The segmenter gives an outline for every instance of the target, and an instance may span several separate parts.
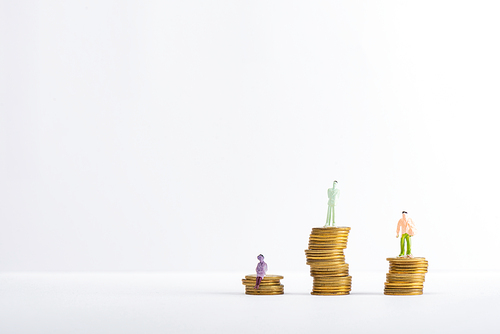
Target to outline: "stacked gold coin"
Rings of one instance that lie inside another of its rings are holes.
[[[277,295],[284,294],[284,285],[279,281],[285,277],[279,275],[266,275],[262,280],[260,284],[258,289],[254,288],[256,284],[256,274],[252,274],[250,275],[246,275],[242,282],[245,287],[245,293],[249,295]]]
[[[324,227],[322,228],[313,228],[309,240],[309,249],[305,250],[307,263],[310,267],[310,272],[313,279],[313,290],[310,294],[317,295],[346,295],[350,293],[351,289],[351,276],[349,276],[348,264],[345,263],[344,249],[347,247],[347,241],[350,227]]]
[[[400,257],[402,258],[387,258],[390,264],[389,271],[385,285],[384,294],[389,295],[419,295],[423,294],[423,284],[425,280],[425,272],[427,274],[428,262],[424,257],[408,258]]]

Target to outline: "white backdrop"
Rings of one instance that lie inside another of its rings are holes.
[[[91,271],[95,270],[210,271],[253,272],[259,252],[265,254],[271,273],[307,270],[304,253],[311,228],[325,224],[327,189],[336,178],[342,193],[337,206],[337,224],[352,228],[345,259],[353,270],[387,271],[386,257],[397,255],[400,248],[394,232],[402,209],[410,212],[420,232],[413,240],[414,255],[428,258],[431,270],[499,270],[495,238],[500,232],[498,211],[500,171],[498,122],[500,77],[500,47],[498,40],[500,6],[494,1],[214,1],[170,1],[0,2],[0,271]]]

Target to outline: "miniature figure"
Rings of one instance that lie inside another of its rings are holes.
[[[260,262],[258,264],[256,268],[257,277],[256,278],[256,284],[254,288],[254,289],[258,289],[262,280],[265,276],[268,269],[268,267],[266,263],[264,261],[264,256],[261,254],[259,254],[257,258]]]
[[[328,206],[327,217],[325,227],[334,227],[335,225],[335,213],[334,209],[336,204],[336,201],[339,195],[339,190],[337,187],[337,181],[334,181],[333,184],[332,188],[329,188],[327,192],[329,200],[328,202]]]
[[[411,237],[416,234],[416,228],[412,219],[407,216],[407,211],[402,211],[402,218],[398,221],[397,228],[396,233],[397,231],[397,238],[399,237],[399,233],[401,230],[401,249],[400,253],[398,257],[402,257],[413,258],[413,256],[411,253]],[[405,241],[406,243],[406,257],[405,254]]]

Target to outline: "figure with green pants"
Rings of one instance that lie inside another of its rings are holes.
[[[414,258],[411,252],[411,237],[415,235],[416,229],[412,219],[407,216],[407,211],[402,211],[402,218],[398,221],[397,230],[397,239],[401,231],[401,250],[399,256],[400,257]],[[406,255],[405,252],[405,242],[406,244]]]
[[[334,227],[335,225],[335,209],[336,201],[339,195],[339,190],[337,187],[337,181],[334,181],[333,184],[332,188],[329,188],[327,192],[329,200],[328,203],[327,219],[326,220],[325,227]]]

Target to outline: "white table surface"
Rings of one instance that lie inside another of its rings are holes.
[[[0,333],[182,333],[309,333],[313,331],[342,333],[500,333],[500,272],[428,272],[423,296],[383,296],[385,272],[351,272],[353,283],[351,296],[310,296],[312,278],[306,273],[268,273],[284,275],[285,294],[278,296],[246,296],[241,280],[247,273],[0,273]]]

